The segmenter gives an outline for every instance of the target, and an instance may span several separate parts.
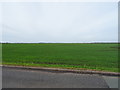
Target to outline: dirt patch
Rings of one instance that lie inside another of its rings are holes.
[[[116,47],[111,47],[109,48],[114,48],[120,50],[120,46],[114,46]]]

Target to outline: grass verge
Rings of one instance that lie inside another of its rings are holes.
[[[89,44],[71,43],[50,43],[42,44],[44,43],[38,44],[18,44],[12,43],[10,44],[2,44],[2,58],[3,64],[12,65],[32,66],[43,67],[55,67],[60,68],[79,69],[88,69],[104,71],[117,72],[118,72],[118,53],[119,47],[118,49],[118,44],[113,43],[113,44],[108,43],[104,44]]]

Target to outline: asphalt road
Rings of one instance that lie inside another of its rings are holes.
[[[59,73],[43,71],[31,70],[16,69],[10,68],[5,68],[5,67],[1,70],[3,71],[2,74],[2,87],[5,88],[108,88],[108,85],[102,76],[98,75],[83,74],[67,73]]]

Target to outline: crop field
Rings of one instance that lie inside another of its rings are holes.
[[[6,43],[2,44],[2,62],[3,64],[14,65],[22,65],[31,66],[50,67],[66,68],[77,69],[88,69],[104,71],[118,72],[118,49],[119,51],[118,44],[116,43],[102,43],[104,44],[96,43],[57,43],[28,43],[30,44],[24,43],[19,44],[15,43]]]

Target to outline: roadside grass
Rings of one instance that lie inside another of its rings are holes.
[[[100,44],[96,43],[92,44],[84,43],[85,44],[77,43],[38,43],[22,44],[9,43],[5,44],[2,44],[2,60],[3,64],[12,65],[32,66],[47,67],[56,67],[61,68],[80,69],[88,69],[104,71],[117,72],[118,72],[118,44],[112,43],[111,44],[109,43]]]
[[[0,66],[2,63],[2,44],[0,42]]]

